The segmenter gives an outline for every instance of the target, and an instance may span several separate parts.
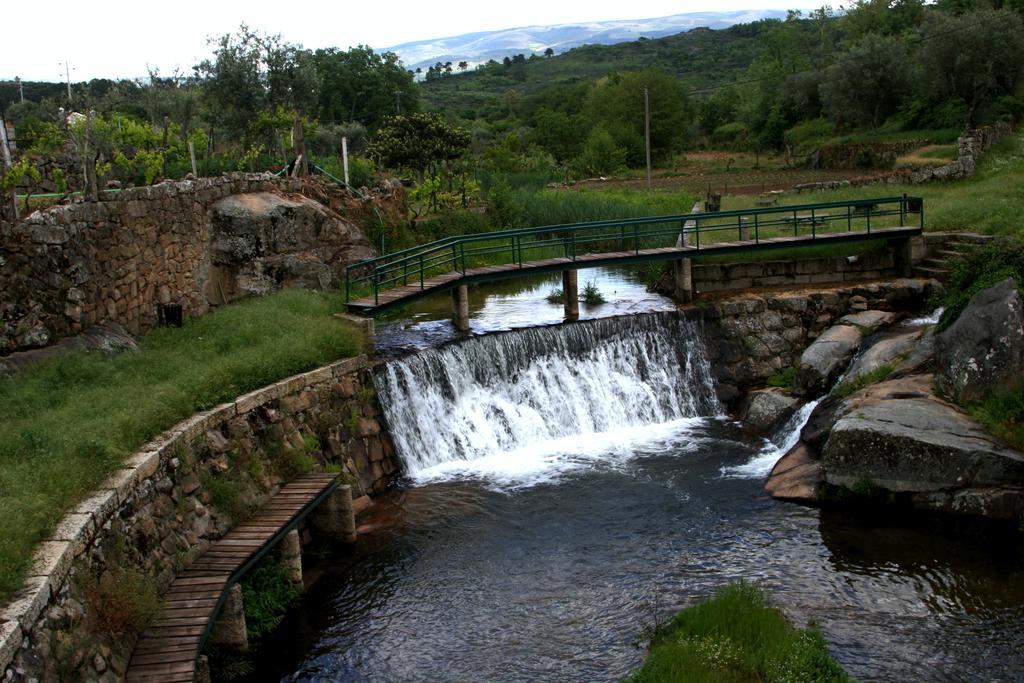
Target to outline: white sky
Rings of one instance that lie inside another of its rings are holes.
[[[170,74],[176,67],[191,74],[191,66],[210,53],[206,38],[234,31],[243,22],[264,32],[281,34],[284,40],[313,48],[367,44],[377,50],[405,42],[522,26],[606,20],[651,18],[690,12],[759,9],[814,9],[826,0],[693,0],[686,2],[663,0],[635,0],[631,2],[595,2],[591,0],[452,0],[445,1],[367,0],[232,1],[220,0],[129,1],[124,0],[25,2],[5,2],[0,15],[0,79],[64,81],[64,60],[70,61],[72,81],[99,77],[130,78],[145,76],[148,66],[159,68],[162,74]]]

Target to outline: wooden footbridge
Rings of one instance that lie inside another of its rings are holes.
[[[921,234],[924,223],[923,198],[906,196],[787,206],[769,206],[750,209],[591,222],[502,231],[452,237],[353,264],[346,268],[346,300],[349,311],[370,316],[430,294],[460,288],[467,285],[529,274],[654,261],[692,259],[732,252],[747,252],[874,239],[905,240]]]
[[[354,533],[354,522],[344,519],[352,513],[351,494],[347,487],[341,487],[336,474],[321,473],[300,476],[285,486],[255,515],[226,534],[176,578],[165,595],[163,611],[136,643],[125,679],[129,683],[190,683],[194,680],[208,680],[208,671],[197,670],[200,654],[222,610],[231,614],[242,627],[233,629],[225,642],[236,647],[245,647],[245,631],[241,613],[240,592],[236,582],[272,548],[291,534],[293,541],[297,541],[296,526],[316,508],[338,517],[327,525],[334,525],[342,537]]]

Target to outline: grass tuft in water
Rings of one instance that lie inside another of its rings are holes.
[[[756,681],[781,682],[795,681],[847,682],[852,680],[829,654],[823,637],[816,628],[794,629],[779,610],[768,606],[762,589],[741,581],[723,588],[711,599],[681,611],[667,627],[660,629],[653,639],[645,664],[626,679],[629,683],[685,682],[690,683],[722,683]]]

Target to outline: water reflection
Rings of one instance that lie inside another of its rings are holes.
[[[470,333],[474,335],[540,325],[548,325],[564,322],[562,303],[551,303],[546,299],[550,293],[561,288],[561,273],[543,274],[469,287]],[[422,299],[385,316],[377,324],[376,343],[378,351],[386,355],[403,351],[435,347],[457,338],[458,334],[451,322],[451,298],[447,292]],[[607,302],[596,306],[580,302],[580,319],[589,319],[644,312],[674,310],[675,306],[667,297],[647,291],[646,285],[636,272],[626,268],[591,268],[578,271],[579,289],[581,293],[587,283],[594,283]]]

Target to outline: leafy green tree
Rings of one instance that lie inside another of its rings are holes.
[[[624,167],[627,159],[627,151],[617,144],[612,134],[602,126],[598,125],[591,130],[581,155],[574,164],[577,175],[584,177],[612,174]]]
[[[628,163],[635,166],[642,165],[644,158],[644,89],[649,93],[652,156],[661,159],[669,157],[685,140],[693,115],[692,107],[681,83],[674,77],[664,71],[652,69],[612,76],[598,83],[590,92],[584,105],[584,118],[594,126],[600,126],[613,137],[617,146],[625,149]]]
[[[916,28],[924,18],[925,8],[923,0],[855,0],[840,20],[839,25],[850,41],[857,41],[869,35],[896,36],[902,35]]]
[[[912,82],[912,62],[903,44],[896,38],[870,34],[839,55],[834,63],[826,70],[820,88],[822,98],[831,120],[840,125],[877,127],[896,111],[908,92]]]
[[[391,52],[376,53],[369,47],[361,45],[345,51],[334,48],[318,50],[312,55],[319,81],[318,115],[321,121],[330,123],[359,122],[372,129],[378,127],[386,116],[397,114],[396,105],[399,101],[402,112],[411,113],[419,110],[419,92],[412,75],[405,69],[397,55]]]
[[[1024,24],[1017,13],[1006,10],[973,12],[955,16],[941,12],[930,12],[922,26],[922,42],[920,53],[923,92],[932,99],[956,98],[964,103],[964,126],[971,127],[977,122],[979,112],[996,98],[1012,93],[1021,79],[1024,66]]]
[[[586,130],[581,116],[577,114],[571,114],[560,111],[554,111],[544,108],[537,112],[534,118],[534,125],[529,135],[530,141],[537,145],[549,153],[560,162],[565,162],[579,155],[585,136]]]
[[[438,114],[430,113],[414,113],[416,114],[387,117],[369,147],[368,153],[386,168],[414,170],[421,180],[426,172],[436,176],[439,165],[446,165],[462,156],[468,149],[471,138],[469,132],[451,124]]]

